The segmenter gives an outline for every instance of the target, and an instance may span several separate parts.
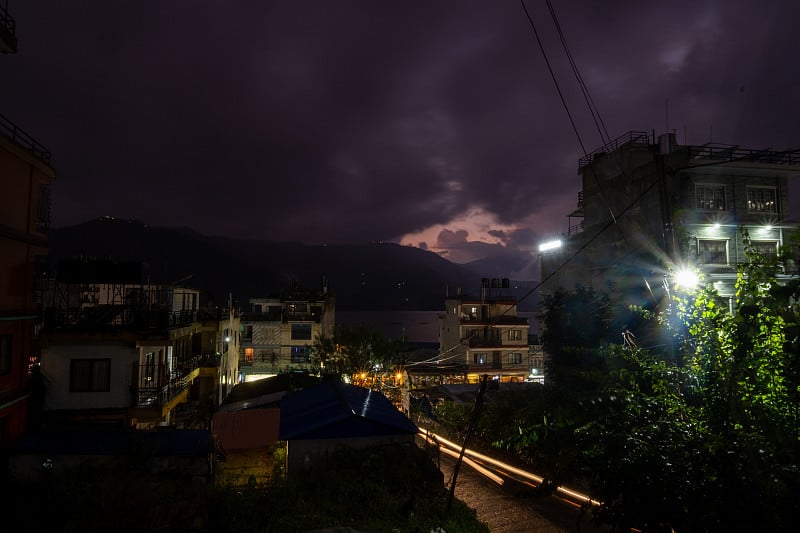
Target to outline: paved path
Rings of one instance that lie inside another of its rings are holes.
[[[455,496],[477,511],[478,519],[488,524],[491,531],[503,533],[596,533],[608,530],[598,528],[591,523],[589,513],[580,514],[579,510],[553,497],[523,497],[519,496],[522,486],[508,481],[502,486],[496,484],[475,471],[466,464],[462,464],[457,480]],[[452,476],[452,469],[456,460],[443,454],[441,458],[441,468],[448,489]]]

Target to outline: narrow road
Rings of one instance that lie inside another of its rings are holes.
[[[464,502],[476,511],[479,519],[487,524],[492,532],[511,533],[596,533],[609,531],[591,523],[591,513],[587,511],[582,513],[578,508],[554,496],[531,496],[530,486],[507,479],[503,485],[499,485],[474,470],[466,464],[462,464],[458,476],[455,493],[456,497]],[[445,482],[449,488],[456,459],[441,453],[440,463]]]

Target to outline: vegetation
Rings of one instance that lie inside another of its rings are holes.
[[[278,467],[269,483],[259,486],[253,483],[246,487],[214,486],[190,480],[157,476],[138,468],[118,464],[111,468],[82,468],[33,483],[11,483],[3,504],[27,513],[26,528],[33,531],[164,531],[267,532],[304,531],[332,527],[348,527],[356,530],[413,532],[434,530],[439,527],[448,532],[488,532],[488,528],[476,519],[476,512],[457,500],[448,516],[444,516],[446,493],[441,474],[423,450],[409,445],[378,447],[362,450],[343,450],[330,456],[329,461],[285,479]],[[274,456],[280,462],[280,452]]]
[[[800,346],[800,279],[779,283],[776,275],[787,257],[771,260],[754,252],[744,231],[749,261],[738,268],[733,314],[711,287],[691,293],[668,292],[664,300],[650,309],[635,308],[633,313],[617,308],[610,297],[582,287],[571,293],[557,293],[544,301],[546,333],[542,339],[551,358],[548,385],[520,393],[522,397],[497,394],[481,419],[480,433],[497,446],[513,450],[537,465],[554,483],[584,483],[604,505],[596,517],[621,532],[633,527],[648,531],[793,531],[800,518]],[[458,419],[452,409],[441,412],[441,421]]]
[[[404,345],[402,341],[388,338],[377,331],[365,325],[352,327],[338,326],[332,338],[322,334],[318,335],[314,342],[312,349],[314,366],[321,366],[327,372],[332,374],[353,376],[387,372],[393,373],[398,366],[403,362],[402,355]]]

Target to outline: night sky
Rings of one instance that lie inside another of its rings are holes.
[[[0,111],[47,147],[58,175],[53,202],[54,226],[70,225],[105,215],[161,226],[188,226],[202,233],[236,238],[325,243],[401,242],[435,251],[456,262],[522,253],[533,265],[537,242],[565,231],[580,188],[577,162],[582,153],[520,2],[511,0],[463,1],[206,1],[10,0],[7,8],[16,21],[18,54],[0,56]],[[680,144],[727,143],[750,148],[800,148],[800,70],[798,66],[798,1],[677,1],[663,2],[578,0],[553,3],[572,55],[612,138],[630,130],[675,130]],[[587,151],[603,144],[572,73],[544,0],[526,2]]]

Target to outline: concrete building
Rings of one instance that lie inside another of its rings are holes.
[[[675,134],[671,133],[656,138],[645,132],[630,131],[578,161],[583,187],[576,210],[569,214],[571,226],[560,247],[542,253],[543,291],[586,285],[599,289],[613,288],[631,303],[645,303],[662,286],[675,286],[671,275],[686,267],[698,269],[723,297],[733,297],[737,264],[747,261],[740,227],[746,227],[755,250],[764,256],[774,257],[798,224],[787,219],[789,178],[800,175],[800,151],[757,150],[713,143],[698,146],[677,144]],[[795,275],[794,271],[784,271],[781,276]]]
[[[34,298],[34,285],[38,268],[45,263],[48,250],[48,231],[50,223],[50,186],[56,174],[50,163],[50,154],[36,140],[0,114],[0,449],[9,441],[16,439],[27,431],[27,420],[32,400],[29,388],[31,369],[38,359],[38,348],[35,341],[40,308]],[[34,403],[39,399],[34,395]]]
[[[320,290],[304,290],[296,286],[286,291],[282,296],[274,298],[255,298],[248,300],[252,308],[242,316],[242,341],[240,359],[240,381],[248,381],[274,376],[281,372],[299,370],[319,372],[320,368],[312,363],[312,345],[320,334],[333,338],[335,328],[335,299],[329,292],[324,282]]]
[[[525,381],[531,373],[533,360],[529,344],[529,324],[527,318],[517,316],[517,302],[510,290],[508,279],[484,278],[479,295],[460,294],[445,299],[445,313],[440,316],[440,341],[439,364],[452,363],[465,365],[467,382],[476,383],[484,373],[501,382]]]
[[[41,370],[45,385],[44,409],[49,422],[102,421],[143,429],[161,425],[204,426],[210,413],[233,386],[238,375],[239,315],[230,308],[203,309],[199,307],[199,293],[194,289],[148,283],[140,263],[113,263],[109,261],[73,261],[61,263],[55,278],[42,281],[42,299],[45,310],[41,339]]]

